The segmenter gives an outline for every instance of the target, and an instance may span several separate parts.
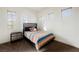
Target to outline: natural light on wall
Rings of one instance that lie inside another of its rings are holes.
[[[43,29],[45,30],[43,31],[47,31],[47,29],[45,25]]]
[[[42,21],[42,25],[44,26],[42,26],[44,31],[47,31],[47,19],[46,21],[47,17],[46,15],[45,15],[40,18]]]
[[[47,31],[47,23],[48,25],[47,20],[47,15],[44,20],[44,25],[43,23],[44,28],[43,26],[44,31]]]
[[[54,13],[52,12],[48,12],[47,14],[42,16],[42,22],[44,31],[51,31],[52,26],[50,25],[55,22],[53,21],[54,19]]]

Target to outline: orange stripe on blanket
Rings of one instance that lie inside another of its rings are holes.
[[[38,43],[37,47],[38,45],[38,49],[39,48],[45,44],[47,42],[53,39],[54,37],[54,35],[52,35],[48,37],[39,43]]]

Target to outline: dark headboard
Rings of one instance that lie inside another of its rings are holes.
[[[26,31],[30,31],[29,27],[30,28],[35,27],[37,30],[37,23],[24,23],[23,26],[23,32]]]

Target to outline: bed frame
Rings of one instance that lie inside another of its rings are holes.
[[[34,27],[37,29],[37,23],[24,23],[23,26],[23,38],[27,41],[34,47],[35,47],[35,44],[32,42],[26,37],[25,38],[24,32],[26,31],[30,31],[29,28]]]
[[[26,31],[30,31],[29,28],[34,27],[37,29],[37,23],[24,23],[23,26],[23,36],[25,39],[26,40],[32,44],[32,46],[36,47],[35,46],[35,44],[29,40],[29,39],[25,37],[24,32]],[[53,38],[46,43],[45,44],[44,46],[48,44],[49,42],[54,41],[52,40],[56,37]],[[43,46],[40,47],[40,48],[41,49]]]
[[[37,23],[24,23],[23,26],[23,35],[25,31],[30,31],[30,29],[28,28],[35,27],[37,30]]]

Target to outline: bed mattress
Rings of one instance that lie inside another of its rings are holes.
[[[38,47],[43,45],[44,43],[48,41],[55,36],[53,34],[49,32],[41,31],[29,32],[30,31],[26,32],[28,31],[24,32],[24,35],[31,41],[35,44],[37,49],[38,49]]]

